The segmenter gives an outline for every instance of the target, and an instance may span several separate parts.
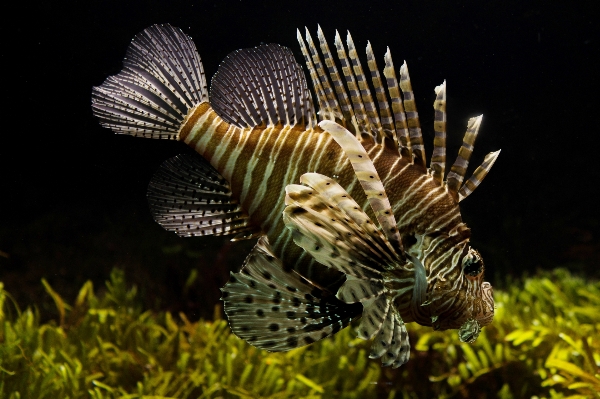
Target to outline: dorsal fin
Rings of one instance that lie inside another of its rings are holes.
[[[463,139],[463,143],[459,151],[457,158],[452,166],[447,178],[447,189],[453,196],[458,203],[471,194],[479,185],[486,176],[500,154],[500,150],[487,154],[483,162],[475,171],[468,181],[462,184],[468,167],[470,158],[474,148],[474,144],[482,122],[483,115],[469,119],[467,129]]]
[[[211,83],[210,102],[217,114],[227,122],[243,128],[265,125],[272,126],[278,124],[291,126],[300,125],[310,127],[316,124],[314,110],[304,74],[288,48],[275,44],[268,44],[253,48],[237,50],[229,54],[221,64]]]
[[[342,112],[343,120],[343,125],[348,128],[352,128],[352,124],[355,119],[354,113],[350,104],[350,100],[347,93],[340,75],[334,61],[331,51],[320,26],[318,26],[317,33],[321,50],[322,51],[325,63],[328,69],[329,76],[332,82]]]
[[[418,117],[406,64],[400,69],[400,87],[396,79],[389,48],[384,58],[385,66],[383,73],[387,84],[387,96],[370,43],[368,43],[366,50],[368,68],[371,76],[370,83],[364,71],[355,45],[349,31],[346,39],[347,49],[336,30],[334,43],[336,50],[337,60],[341,66],[341,75],[338,71],[320,26],[317,31],[321,49],[327,68],[327,73],[323,67],[316,47],[307,30],[307,38],[311,55],[299,33],[298,38],[311,76],[318,103],[321,108],[319,120],[329,120],[337,122],[360,138],[370,137],[377,143],[382,143],[387,139],[399,152],[402,157],[407,157],[413,162],[411,144],[415,147],[414,155],[418,158],[417,162],[425,167],[424,149]],[[343,120],[337,120],[329,115],[338,113],[340,109]],[[373,98],[372,88],[374,90],[377,106]],[[404,101],[400,93],[399,86],[404,94]],[[391,108],[389,103],[388,94],[392,101]],[[343,73],[344,79],[340,78]]]
[[[326,119],[330,120],[341,119],[342,117],[341,109],[323,66],[318,51],[307,28],[305,34],[315,70],[321,82],[323,90],[323,94],[327,103],[327,112],[331,115],[324,115],[322,119]]]
[[[344,78],[344,82],[320,27],[316,30],[327,72],[324,67],[316,47],[307,29],[306,36],[308,47],[298,31],[298,39],[309,70],[320,109],[319,120],[336,122],[356,136],[360,140],[370,136],[377,143],[389,142],[399,150],[400,156],[421,167],[427,168],[426,156],[418,112],[406,60],[399,70],[399,79],[397,79],[389,47],[384,57],[385,66],[383,72],[387,86],[387,96],[370,42],[366,46],[367,64],[371,78],[371,88],[362,67],[355,45],[349,32],[347,38],[348,52],[336,30],[335,39],[336,55]],[[475,189],[494,163],[498,153],[489,154],[483,164],[478,168],[469,181],[462,185],[474,141],[480,120],[471,119],[458,157],[447,177],[447,188],[457,201],[464,199]],[[434,125],[435,136],[433,153],[430,163],[430,174],[443,187],[446,168],[446,81],[435,88],[436,98],[434,105],[435,114]],[[377,102],[376,106],[370,90],[373,88]],[[341,120],[337,119],[341,112]]]
[[[351,36],[350,32],[347,32],[347,37],[346,41],[348,48],[348,53],[352,67],[357,83],[360,94],[371,128],[371,133],[377,142],[381,143],[382,137],[383,137],[381,124],[378,112],[375,106],[368,83],[365,75],[355,46]]]
[[[322,119],[325,114],[328,117],[334,113],[329,106],[325,96],[324,89],[318,75],[312,60],[312,57],[310,56],[305,43],[299,30],[297,30],[297,38],[299,42],[302,52],[305,58],[307,67],[312,80],[313,86],[317,96],[317,102],[319,106],[319,115]]]
[[[338,58],[340,61],[342,67],[342,71],[346,80],[346,84],[348,88],[349,94],[357,121],[360,133],[368,135],[372,135],[373,131],[369,123],[365,107],[361,99],[360,94],[353,71],[353,69],[349,60],[344,46],[342,42],[338,31],[336,30],[335,38],[334,42],[336,47]]]

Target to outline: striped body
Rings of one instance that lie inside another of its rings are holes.
[[[235,51],[225,58],[211,82],[210,102],[202,64],[193,42],[181,31],[168,25],[155,25],[137,35],[128,49],[123,70],[92,91],[92,109],[103,125],[116,132],[155,139],[178,139],[194,149],[200,156],[179,155],[163,163],[148,186],[148,202],[157,223],[183,237],[232,234],[234,240],[260,237],[239,273],[233,273],[223,290],[224,309],[235,334],[259,348],[281,352],[312,343],[336,333],[360,315],[359,337],[373,340],[370,357],[382,359],[382,364],[398,367],[408,361],[410,348],[405,322],[413,321],[439,329],[457,328],[462,342],[474,342],[482,327],[492,322],[494,307],[491,284],[483,281],[484,267],[480,254],[469,246],[470,231],[462,221],[458,204],[482,182],[500,152],[489,153],[470,178],[463,182],[483,116],[470,119],[458,156],[446,175],[446,82],[435,88],[434,148],[428,168],[418,113],[406,63],[400,67],[397,79],[389,48],[385,55],[382,78],[370,44],[366,47],[367,67],[364,71],[349,32],[345,44],[336,31],[333,54],[320,28],[317,32],[319,49],[307,30],[305,38],[298,32],[298,39],[316,95],[315,104],[303,71],[290,50],[274,43]]]
[[[299,181],[301,175],[308,172],[315,172],[335,178],[368,214],[373,215],[368,202],[345,153],[331,136],[318,127],[306,130],[298,127],[287,127],[279,126],[244,129],[228,124],[214,112],[208,103],[202,103],[191,110],[180,131],[178,139],[186,143],[206,159],[226,179],[230,182],[232,191],[253,223],[267,235],[273,251],[286,268],[293,268],[310,279],[323,279],[320,275],[327,274],[327,270],[293,242],[291,232],[285,226],[281,217],[284,208],[285,186]],[[397,221],[400,234],[409,242],[409,236],[424,236],[433,232],[447,232],[462,225],[459,207],[449,193],[434,180],[422,167],[409,163],[389,148],[366,139],[362,143],[381,175]],[[406,321],[411,321],[415,318],[408,309],[412,293],[412,271],[408,270],[397,276],[403,282],[393,285],[395,292],[394,297]],[[439,266],[433,271],[449,281],[460,281],[460,269],[437,270],[447,259],[439,256],[442,251],[438,248],[430,257],[432,266]],[[419,319],[420,324],[430,325],[431,321],[428,312],[424,312]],[[461,240],[460,247],[466,246],[466,240]],[[405,294],[398,297],[397,292]],[[428,278],[432,277],[429,269]]]

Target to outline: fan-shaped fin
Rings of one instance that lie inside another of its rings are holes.
[[[158,139],[176,139],[178,131],[189,109],[203,101],[207,101],[206,81],[200,57],[192,40],[179,29],[166,24],[151,26],[135,36],[128,48],[122,71],[116,75],[108,77],[102,85],[92,88],[92,109],[95,116],[99,118],[101,125],[121,134]]]
[[[345,304],[337,299],[331,294],[316,287],[293,271],[285,272],[280,260],[274,256],[266,238],[262,237],[247,258],[240,273],[232,273],[230,280],[222,290],[225,310],[232,330],[236,335],[254,346],[271,351],[285,351],[307,345],[332,335],[344,328],[361,313],[361,306]]]
[[[210,235],[244,234],[250,236],[257,232],[237,202],[233,200],[229,184],[209,163],[199,156],[185,155],[179,155],[164,162],[152,179],[149,184],[147,196],[151,211],[155,219],[162,227],[183,237]]]
[[[311,126],[315,118],[310,96],[302,69],[295,60],[292,52],[288,48],[275,44],[266,44],[254,48],[237,50],[229,54],[221,64],[211,83],[211,105],[218,115],[227,122],[243,128],[263,125]]]
[[[360,279],[381,280],[381,272],[399,261],[398,256],[358,205],[352,206],[350,202],[355,203],[347,194],[342,198],[345,203],[344,207],[352,207],[352,213],[346,213],[335,200],[337,195],[328,196],[318,192],[315,188],[298,185],[287,185],[286,190],[286,207],[283,214],[284,223],[292,232],[295,243],[312,255],[317,261],[326,266]],[[331,185],[337,185],[332,180]],[[338,184],[339,191],[343,189]]]

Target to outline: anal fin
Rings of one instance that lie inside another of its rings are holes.
[[[257,233],[258,229],[251,225],[247,216],[238,203],[234,200],[228,183],[209,163],[199,156],[179,155],[164,162],[152,179],[149,185],[147,195],[151,211],[155,219],[162,227],[183,237],[210,235],[221,235],[236,234],[235,239],[252,238]]]

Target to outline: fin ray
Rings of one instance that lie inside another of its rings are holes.
[[[328,121],[323,121],[318,125],[326,131],[331,134],[336,141],[342,148],[348,157],[355,171],[357,177],[364,191],[376,217],[390,243],[399,253],[403,253],[402,246],[395,218],[388,198],[386,194],[385,189],[373,164],[363,146],[358,141],[355,136],[338,124]]]
[[[379,115],[372,97],[369,86],[360,61],[358,57],[357,51],[351,36],[350,32],[347,32],[347,37],[346,41],[348,48],[348,53],[360,95],[359,101],[361,101],[369,121],[370,128],[369,132],[377,143],[381,143],[381,138],[380,133],[382,129]]]
[[[388,90],[391,100],[392,109],[394,117],[395,128],[400,155],[412,161],[412,151],[410,146],[410,142],[407,122],[399,87],[394,68],[393,62],[391,57],[391,53],[388,46],[384,59],[385,60],[384,75],[386,77]]]
[[[331,51],[320,26],[318,25],[317,34],[320,45],[321,51],[323,55],[325,64],[328,69],[329,77],[335,90],[342,114],[344,125],[348,128],[353,127],[352,123],[355,119],[354,113],[350,104],[350,101],[339,72],[333,58]],[[358,133],[355,130],[354,133]]]
[[[328,117],[333,114],[333,110],[330,109],[328,102],[326,98],[325,92],[311,57],[305,43],[299,30],[297,30],[297,39],[300,45],[301,51],[305,59],[306,63],[313,86],[317,96],[317,103],[319,107],[319,111],[318,115],[322,117],[322,114],[325,113]]]
[[[312,58],[315,71],[321,83],[323,91],[322,92],[325,97],[322,101],[327,104],[326,111],[329,115],[323,115],[323,119],[336,120],[336,116],[339,120],[342,116],[341,109],[335,94],[329,82],[328,75],[325,71],[318,52],[311,35],[307,28],[305,30],[305,35]]]
[[[484,161],[474,172],[467,182],[463,185],[458,193],[458,198],[459,202],[463,200],[471,194],[479,185],[483,180],[488,173],[498,157],[500,153],[500,149],[498,151],[490,153],[485,157]]]
[[[434,147],[430,163],[430,167],[433,178],[442,185],[444,184],[446,156],[446,80],[440,86],[435,87],[436,99],[434,102],[435,117],[434,118],[434,130],[435,134],[434,141]]]
[[[419,118],[414,95],[406,62],[404,62],[400,69],[400,87],[403,93],[403,103],[406,116],[409,133],[410,146],[415,158],[415,163],[420,164],[425,170],[426,166],[426,158],[421,130]]]
[[[474,148],[475,141],[477,137],[482,120],[483,115],[469,119],[466,131],[463,138],[463,142],[459,151],[457,157],[448,174],[447,179],[447,184],[449,192],[458,200],[458,193],[467,171],[468,164]]]
[[[382,82],[381,78],[372,49],[370,42],[367,42],[366,55],[367,53],[367,64],[371,74],[371,80],[373,85],[379,108],[379,113],[381,124],[382,139],[390,139],[394,144],[395,148],[398,148],[398,144],[394,124],[389,105]]]
[[[365,107],[361,99],[359,89],[358,89],[352,66],[340,37],[339,33],[336,29],[334,44],[337,51],[337,55],[342,67],[342,72],[345,78],[350,98],[360,133],[372,136],[372,130],[370,125]]]

